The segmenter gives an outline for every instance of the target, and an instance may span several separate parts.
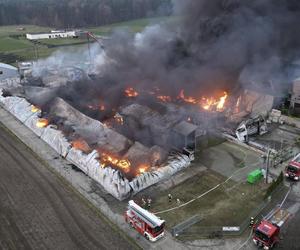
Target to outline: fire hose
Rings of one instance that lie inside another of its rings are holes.
[[[175,210],[183,207],[186,206],[191,203],[203,197],[209,193],[215,190],[226,183],[231,179],[239,172],[246,169],[247,168],[251,166],[251,165],[248,165],[248,166],[241,168],[234,172],[231,176],[227,178],[224,182],[220,183],[214,187],[198,196],[194,198],[189,201],[178,206],[176,206],[172,208],[167,209],[162,211],[156,212],[153,214],[161,214]],[[260,163],[258,162],[252,165],[258,165]],[[244,160],[245,160],[247,156],[245,153],[245,157]]]

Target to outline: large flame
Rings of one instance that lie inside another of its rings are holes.
[[[148,171],[150,167],[148,166],[150,165],[141,165],[140,167],[139,165],[138,172],[140,174],[142,174]]]
[[[189,97],[185,96],[184,91],[185,90],[181,90],[179,95],[178,98],[188,103],[195,104],[199,104],[204,110],[211,111],[217,111],[221,112],[224,111],[227,98],[228,98],[228,93],[226,92],[224,92],[222,96],[217,98],[213,97],[203,97],[199,100],[193,97]]]
[[[226,101],[228,97],[227,91],[226,93],[225,91],[222,97],[221,96],[218,102],[217,103],[216,107],[217,111],[223,111],[225,106]]]
[[[139,95],[139,94],[134,88],[130,87],[131,88],[127,88],[125,91],[125,95],[128,97],[135,97]]]
[[[37,127],[42,128],[47,127],[49,123],[49,121],[48,120],[44,118],[40,118],[40,120],[39,118],[36,124]]]
[[[72,147],[76,149],[80,150],[84,152],[88,152],[92,150],[90,148],[89,146],[85,140],[80,138],[81,139],[73,140],[71,143]]]
[[[156,87],[152,89],[154,90],[148,91],[148,94],[153,95],[159,100],[166,103],[170,102],[174,102],[177,100],[181,100],[187,103],[191,104],[198,105],[203,109],[209,111],[214,111],[223,112],[225,109],[226,103],[228,96],[228,94],[225,90],[221,95],[210,97],[203,97],[197,98],[190,96],[186,96],[184,90],[182,89],[177,97],[178,98],[172,98],[171,96],[162,94],[160,89]],[[130,87],[125,90],[125,95],[128,97],[135,97],[139,95],[139,94],[136,90],[131,87]]]
[[[117,167],[121,169],[125,172],[129,172],[130,170],[131,164],[129,160],[125,159],[120,159],[114,156],[110,155],[106,153],[101,153],[101,157],[100,161],[101,163],[101,167],[104,168],[109,165],[112,165]]]

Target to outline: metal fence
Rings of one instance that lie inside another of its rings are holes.
[[[264,209],[269,205],[271,200],[267,199],[262,202],[259,207],[255,208],[243,222],[239,225],[229,227],[225,225],[221,226],[202,226],[192,227],[203,219],[198,215],[194,216],[183,222],[177,225],[171,229],[172,236],[179,236],[182,238],[190,238],[188,237],[195,238],[195,237],[202,238],[208,238],[212,239],[217,238],[221,238],[224,236],[239,236],[245,232],[250,226],[250,218],[253,217],[257,219]],[[271,194],[272,197],[283,190],[283,186],[278,186]]]
[[[180,232],[181,233],[185,231],[185,230],[189,228],[193,225],[199,222],[202,219],[197,215],[195,215],[185,221],[175,226],[171,229],[171,234],[174,236],[178,236]]]

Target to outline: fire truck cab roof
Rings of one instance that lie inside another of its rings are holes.
[[[292,161],[288,164],[297,168],[300,168],[300,163],[296,161]]]
[[[278,227],[267,221],[263,220],[257,228],[257,230],[258,230],[263,233],[269,237],[271,237],[276,231],[277,229],[278,231]]]
[[[300,153],[298,154],[290,161],[289,165],[291,165],[295,167],[300,168]]]
[[[165,221],[160,219],[160,218],[146,210],[142,208],[138,205],[132,200],[130,200],[128,204],[128,209],[133,211],[140,219],[147,222],[147,224],[153,228],[160,227],[165,223]]]

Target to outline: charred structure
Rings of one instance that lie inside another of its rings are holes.
[[[115,185],[111,193],[121,199],[164,178],[164,173],[175,173],[188,165],[193,158],[197,137],[205,134],[207,130],[219,130],[234,123],[234,127],[247,117],[253,119],[258,116],[266,116],[273,106],[275,96],[286,91],[290,75],[296,74],[288,66],[298,59],[299,40],[294,24],[300,20],[300,3],[290,0],[279,3],[271,0],[261,1],[216,0],[186,1],[174,0],[174,12],[180,16],[178,20],[148,27],[142,32],[134,35],[124,31],[115,31],[109,41],[105,41],[104,48],[94,45],[91,54],[85,50],[68,53],[59,52],[47,59],[35,62],[20,86],[8,89],[6,95],[23,97],[21,99],[3,96],[2,100],[12,112],[40,136],[48,140],[44,130],[60,131],[64,137],[62,155],[79,165],[101,183],[109,183],[113,178]],[[32,118],[28,112],[28,102],[34,105]],[[10,108],[11,103],[16,103],[21,107]],[[88,54],[93,55],[92,62],[84,64],[91,59]],[[18,112],[23,109],[27,111],[22,115]],[[91,170],[87,164],[92,164]],[[166,165],[169,169],[163,170]]]

